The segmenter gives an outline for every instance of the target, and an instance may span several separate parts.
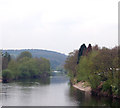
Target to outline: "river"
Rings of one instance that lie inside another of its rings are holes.
[[[92,96],[74,88],[70,86],[69,82],[69,78],[65,76],[54,76],[49,78],[38,80],[40,79],[34,80],[23,80],[15,82],[10,83],[6,83],[2,84],[2,93],[0,93],[0,95],[2,98],[2,99],[0,98],[0,101],[2,101],[2,105],[5,106],[115,106],[120,105],[119,103],[120,101],[114,100],[107,98],[103,98]]]

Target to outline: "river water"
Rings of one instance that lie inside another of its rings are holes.
[[[0,93],[0,95],[2,98],[2,99],[0,98],[0,101],[2,101],[2,105],[5,106],[115,106],[120,105],[120,101],[107,98],[103,98],[92,96],[74,88],[70,86],[69,82],[69,78],[65,76],[55,76],[48,78],[44,79],[30,80],[24,80],[10,83],[6,83],[2,84],[2,93]]]

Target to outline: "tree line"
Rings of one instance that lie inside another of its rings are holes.
[[[65,66],[64,66],[66,70],[67,70],[71,80],[72,85],[73,84],[82,81],[88,82],[92,89],[92,94],[98,95],[109,96],[113,97],[120,98],[120,63],[119,59],[120,55],[120,46],[115,47],[111,49],[109,49],[105,47],[101,48],[96,45],[92,47],[90,43],[87,48],[85,44],[82,44],[79,50],[76,50],[70,53],[66,60]]]
[[[33,58],[31,53],[27,51],[23,51],[25,52],[21,52],[21,53],[16,59],[12,59],[10,54],[6,52],[4,53],[2,53],[2,81],[5,82],[9,82],[13,80],[23,79],[32,78],[36,78],[45,77],[50,75],[50,64],[49,60],[41,57],[39,58]]]

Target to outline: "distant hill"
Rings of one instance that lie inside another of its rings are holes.
[[[59,68],[60,69],[61,67],[62,69],[65,62],[67,56],[64,54],[59,53],[54,51],[43,50],[39,49],[22,49],[20,50],[1,50],[4,52],[2,53],[7,52],[11,55],[11,56],[16,58],[21,52],[25,51],[29,51],[32,55],[34,57],[39,57],[37,58],[43,57],[49,59],[51,64],[51,69],[55,70]]]

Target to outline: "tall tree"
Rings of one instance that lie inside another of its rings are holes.
[[[91,44],[89,44],[87,50],[86,51],[86,55],[90,52],[92,51],[92,47]]]
[[[86,45],[84,44],[82,44],[80,48],[78,53],[78,57],[77,64],[79,64],[80,58],[81,56],[85,54],[86,49]]]
[[[9,61],[10,63],[11,57],[9,53],[6,52],[2,54],[2,68],[3,70],[7,68]]]
[[[74,50],[76,51],[69,53],[69,56],[67,58],[64,66],[67,71],[69,72],[69,76],[74,77],[76,76],[76,69],[78,56],[78,50]]]

